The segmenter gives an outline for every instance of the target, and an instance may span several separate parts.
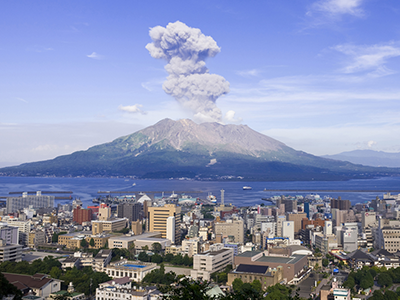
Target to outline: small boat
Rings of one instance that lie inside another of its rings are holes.
[[[251,190],[252,188],[253,187],[247,186],[243,186],[243,190]]]
[[[132,186],[136,186],[136,183],[133,183]]]
[[[217,201],[217,200],[216,196],[212,195],[211,192],[209,192],[207,198],[207,200],[213,203],[216,203]]]

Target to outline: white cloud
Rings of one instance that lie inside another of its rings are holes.
[[[235,111],[231,110],[230,110],[228,111],[227,111],[223,119],[225,122],[230,123],[239,123],[243,121],[243,119],[241,118],[236,117],[235,115]]]
[[[129,113],[133,114],[138,113],[142,114],[146,114],[148,113],[144,111],[140,108],[144,105],[138,104],[134,104],[136,105],[124,106],[121,105],[117,108],[120,110]]]
[[[104,59],[104,56],[96,53],[97,52],[92,52],[92,54],[86,56],[93,59],[101,60]]]
[[[369,142],[368,140],[367,146],[368,144],[368,148],[372,148],[373,146],[377,144],[377,142],[370,140]]]
[[[322,0],[315,2],[312,6],[312,10],[317,11],[328,14],[332,16],[337,15],[348,14],[356,16],[362,16],[364,13],[360,7],[363,1],[364,0]]]
[[[359,46],[346,44],[333,47],[336,50],[350,57],[347,65],[341,70],[345,73],[354,73],[366,71],[370,71],[368,76],[376,77],[380,77],[394,73],[395,72],[386,67],[389,59],[395,57],[400,56],[400,44],[397,42],[392,42],[385,44],[379,44],[367,46]]]

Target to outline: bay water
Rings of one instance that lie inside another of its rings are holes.
[[[92,204],[92,199],[99,197],[98,191],[130,191],[134,192],[147,191],[186,191],[189,196],[205,199],[210,192],[217,197],[219,203],[221,190],[225,190],[225,203],[231,203],[236,206],[249,206],[263,203],[269,204],[261,199],[277,195],[307,195],[314,191],[322,197],[327,196],[350,200],[352,204],[361,203],[375,199],[378,195],[381,199],[384,192],[374,192],[378,190],[387,191],[400,191],[400,177],[385,177],[379,178],[342,181],[288,181],[266,182],[224,181],[167,180],[146,180],[119,178],[71,178],[49,177],[0,177],[0,197],[9,196],[9,192],[48,191],[73,191],[72,197],[81,199],[84,207]],[[69,200],[56,200],[54,204],[71,202]],[[294,191],[264,191],[265,189],[271,190],[275,189],[280,190],[286,189]],[[243,190],[243,186],[250,186],[252,190]],[[125,193],[111,195],[116,196],[124,195]],[[202,193],[193,193],[200,190]],[[164,196],[170,196],[166,192]],[[341,192],[332,192],[332,190],[339,191]],[[320,190],[330,191],[325,192]]]

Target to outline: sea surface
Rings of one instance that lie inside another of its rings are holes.
[[[343,181],[296,181],[262,182],[226,181],[203,181],[181,180],[137,180],[121,178],[80,178],[6,177],[0,177],[0,197],[9,196],[9,192],[39,191],[73,191],[72,198],[79,198],[85,207],[92,204],[92,199],[100,196],[97,191],[130,191],[134,192],[147,191],[185,191],[189,196],[205,199],[210,192],[220,201],[221,189],[225,190],[225,203],[231,203],[237,206],[249,206],[263,203],[269,204],[261,199],[277,195],[301,195],[305,196],[313,192],[321,196],[340,197],[351,201],[352,205],[373,200],[378,196],[383,198],[383,192],[373,192],[377,190],[390,191],[396,191],[400,192],[400,177],[385,177],[381,178]],[[280,190],[285,189],[296,190],[292,192],[280,191],[264,191],[264,189],[275,189]],[[71,202],[69,200],[56,200],[54,204]],[[252,190],[243,190],[243,186],[251,186]],[[326,190],[330,192],[322,192],[318,190]],[[340,192],[332,192],[332,190],[340,190]],[[201,191],[201,193],[194,193],[194,191]],[[118,196],[126,194],[112,194]],[[161,197],[161,193],[154,195]],[[356,190],[361,192],[348,192]],[[166,192],[164,196],[170,196]]]

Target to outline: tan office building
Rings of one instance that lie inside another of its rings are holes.
[[[228,220],[225,222],[216,222],[214,225],[215,233],[216,235],[221,234],[223,238],[224,237],[233,237],[235,243],[243,243],[244,241],[244,224],[243,220]]]
[[[92,234],[95,235],[100,234],[104,232],[114,232],[119,231],[127,227],[127,222],[128,220],[124,218],[120,219],[114,219],[102,220],[92,221]]]
[[[167,204],[162,207],[148,207],[148,228],[150,232],[161,232],[163,238],[169,238],[166,236],[171,236],[169,231],[174,231],[172,236],[175,237],[170,241],[176,244],[180,244],[181,240],[180,224],[181,222],[181,208],[173,204]],[[174,217],[174,221],[175,225],[171,227],[167,230],[168,225],[171,225],[171,218],[167,221],[169,217]]]
[[[305,213],[288,213],[287,216],[287,221],[293,221],[294,223],[294,232],[295,234],[299,232],[302,228],[302,222],[303,218],[307,218],[307,214]]]

